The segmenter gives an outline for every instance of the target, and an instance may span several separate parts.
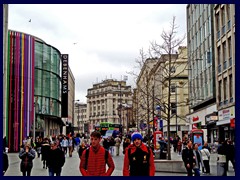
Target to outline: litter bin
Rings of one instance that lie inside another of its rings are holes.
[[[226,165],[226,155],[224,155],[218,154],[217,159],[217,176],[227,176]]]
[[[155,154],[155,159],[159,159],[160,157],[160,150],[154,150]]]
[[[166,151],[162,151],[161,153],[160,151],[160,159],[167,159],[167,152]]]

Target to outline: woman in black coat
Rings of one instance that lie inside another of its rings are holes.
[[[50,150],[50,146],[49,142],[47,138],[46,137],[42,143],[41,148],[42,159],[41,159],[43,162],[43,168],[46,168],[47,169],[46,163],[48,154]]]
[[[21,173],[22,171],[23,176],[26,176],[26,172],[28,177],[29,176],[31,175],[31,171],[33,166],[33,160],[35,157],[35,150],[28,144],[26,144],[24,148],[19,152],[19,157],[21,160],[20,167]]]

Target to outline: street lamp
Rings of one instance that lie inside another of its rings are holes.
[[[118,112],[119,117],[119,123],[121,126],[121,117],[122,105],[121,92],[121,81],[119,85],[120,95],[120,102],[118,110],[120,111],[118,111],[119,113]]]
[[[84,124],[83,113],[84,109],[82,107],[81,111],[82,113],[81,117],[82,115],[82,131],[84,134]]]

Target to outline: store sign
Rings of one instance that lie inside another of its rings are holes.
[[[62,112],[62,117],[68,117],[68,54],[63,54],[62,57],[62,108],[61,106]]]

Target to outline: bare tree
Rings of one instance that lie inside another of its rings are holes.
[[[141,48],[140,53],[140,57],[136,59],[138,66],[141,70],[139,74],[129,72],[136,77],[137,90],[138,94],[138,107],[142,107],[142,113],[137,118],[142,118],[147,120],[148,128],[148,145],[150,145],[150,130],[149,125],[152,114],[152,122],[156,115],[155,110],[156,105],[161,105],[161,118],[166,122],[167,126],[167,137],[169,142],[167,147],[168,159],[171,160],[170,145],[170,125],[171,119],[174,115],[177,120],[177,113],[173,114],[173,109],[175,108],[175,112],[180,106],[186,106],[187,100],[175,102],[175,107],[173,101],[172,88],[172,82],[180,85],[176,85],[175,88],[183,88],[187,83],[187,58],[182,51],[186,52],[186,47],[181,47],[181,45],[185,39],[185,35],[181,38],[177,37],[177,27],[175,22],[175,16],[170,25],[169,31],[163,31],[161,35],[161,39],[163,40],[163,44],[159,44],[155,41],[150,43],[150,47],[148,50],[147,55]],[[182,79],[178,77],[184,78],[180,82],[176,81]],[[153,133],[155,128],[153,122]],[[182,120],[185,117],[181,117]],[[177,126],[176,129],[177,132]]]

